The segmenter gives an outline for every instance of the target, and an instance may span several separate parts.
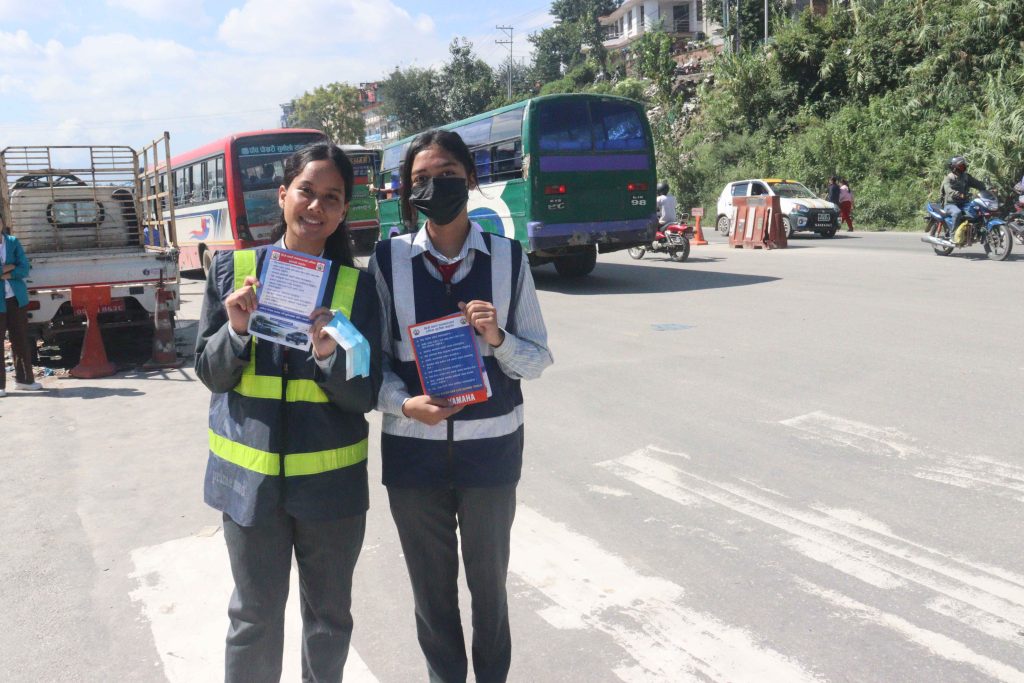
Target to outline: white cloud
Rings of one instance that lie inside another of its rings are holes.
[[[415,18],[389,0],[247,0],[242,7],[230,10],[218,30],[218,37],[232,48],[255,52],[321,52],[344,47],[364,49],[373,46],[400,46],[403,51],[433,32],[434,24],[430,16],[420,15]]]
[[[147,19],[176,21],[192,23],[206,20],[203,8],[204,0],[105,0],[108,6],[117,9],[123,9]]]

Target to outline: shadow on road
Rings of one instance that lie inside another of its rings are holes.
[[[90,386],[75,386],[67,384],[60,384],[46,387],[43,391],[35,392],[18,392],[17,398],[50,398],[55,397],[64,399],[75,398],[90,400],[118,396],[131,397],[144,396],[145,393],[133,388],[117,388]],[[76,382],[80,380],[66,380],[70,382]]]
[[[600,263],[590,275],[579,279],[564,279],[552,270],[541,268],[533,271],[536,286],[540,290],[579,295],[597,295],[613,293],[656,293],[690,291],[745,286],[765,283],[781,279],[776,277],[689,270],[684,262],[677,268],[653,268],[638,264]]]

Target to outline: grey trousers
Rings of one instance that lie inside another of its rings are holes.
[[[336,520],[313,522],[297,520],[280,509],[273,520],[250,528],[237,525],[227,514],[223,516],[224,531],[235,587],[228,608],[230,623],[226,641],[225,680],[229,683],[249,683],[276,682],[281,679],[285,607],[289,591],[289,578],[293,550],[298,565],[302,622],[302,681],[319,683],[341,681],[352,633],[351,590],[353,571],[363,542],[366,514]]]
[[[516,485],[502,487],[429,489],[388,487],[390,508],[397,527],[413,589],[418,639],[427,662],[430,683],[465,683],[467,676],[467,658],[458,602],[458,526],[467,583],[471,594],[473,669],[478,683],[501,683],[507,680],[511,659],[511,644],[506,591],[506,582],[510,551],[510,533],[516,506]]]

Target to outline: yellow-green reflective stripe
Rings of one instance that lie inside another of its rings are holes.
[[[324,403],[328,402],[328,397],[318,385],[312,380],[290,379],[287,383],[285,400],[288,402],[301,402]],[[278,384],[278,396],[280,396],[280,384]]]
[[[367,459],[368,455],[368,442],[366,438],[358,443],[340,448],[316,452],[288,454],[285,457],[285,476],[296,476],[317,474],[354,465]]]
[[[262,474],[276,477],[280,472],[280,455],[259,450],[230,440],[217,434],[211,429],[209,433],[209,448],[217,456],[242,468]]]
[[[241,395],[252,398],[280,400],[282,393],[281,377],[258,375],[252,369],[254,364],[250,362],[247,366],[234,390]]]
[[[234,291],[240,288],[244,285],[244,281],[247,276],[254,276],[256,272],[256,252],[253,250],[236,250],[233,255],[234,261]]]
[[[358,270],[344,266],[340,266],[338,275],[332,297],[331,310],[340,310],[347,318],[351,318],[351,311],[358,279]]]

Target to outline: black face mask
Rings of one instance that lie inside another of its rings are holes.
[[[435,177],[429,179],[424,183],[413,186],[410,196],[410,202],[413,207],[427,216],[433,225],[447,225],[455,219],[467,204],[469,193],[466,179],[457,177]]]

